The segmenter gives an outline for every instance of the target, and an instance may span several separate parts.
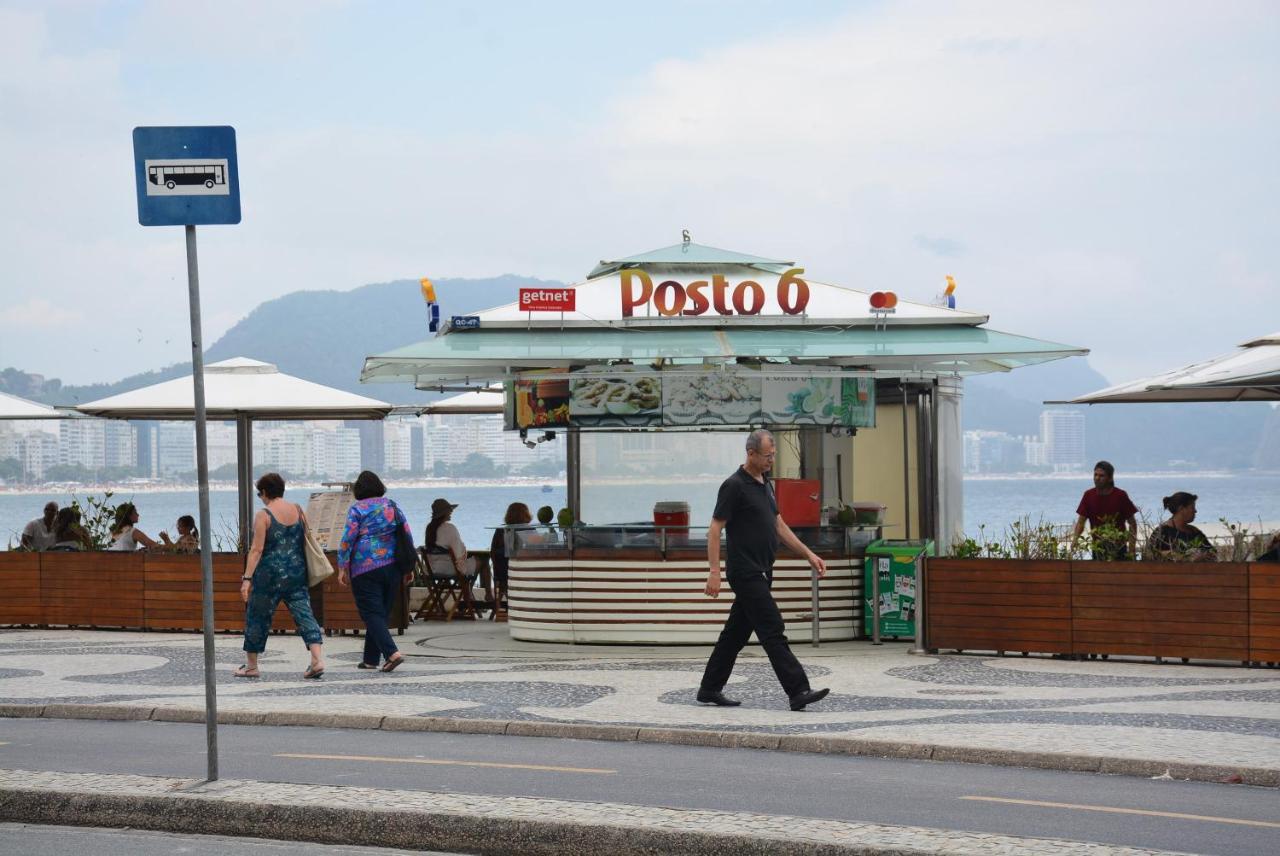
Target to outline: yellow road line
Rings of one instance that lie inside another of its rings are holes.
[[[1275,822],[1171,812],[1091,805],[981,796],[963,796],[959,799],[1001,803],[1108,813],[1127,814],[1199,821],[1280,829],[1280,822]]]
[[[459,766],[575,773],[590,774],[616,774],[618,770],[608,769],[537,765],[474,761],[354,755],[338,755],[291,753],[278,753],[273,757],[314,760],[358,761],[434,765]]]

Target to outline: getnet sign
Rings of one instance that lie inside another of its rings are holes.
[[[518,306],[520,311],[527,312],[549,311],[556,312],[570,312],[575,311],[576,303],[576,291],[569,288],[554,289],[538,288],[519,288]]]
[[[744,280],[734,283],[722,274],[715,274],[709,279],[694,280],[686,283],[673,279],[664,280],[655,286],[650,276],[642,270],[631,269],[620,272],[621,312],[624,318],[634,317],[638,308],[646,315],[651,307],[660,317],[699,316],[712,312],[722,316],[748,316],[776,314],[803,315],[808,304],[810,295],[809,285],[800,277],[804,268],[792,268],[780,276],[775,287],[771,290],[752,280]]]
[[[238,167],[234,127],[226,126],[192,126],[188,127],[136,127],[133,132],[135,174],[139,223],[144,226],[236,224],[241,220]]]

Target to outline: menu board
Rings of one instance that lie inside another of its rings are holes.
[[[571,379],[569,413],[572,424],[584,427],[657,427],[663,424],[662,376],[653,374],[610,377],[584,377]]]
[[[875,427],[875,380],[870,377],[848,377],[821,374],[781,378],[754,371],[727,371],[709,367],[705,371],[625,372],[610,376],[592,375],[568,379],[527,376],[506,385],[505,423],[508,430],[534,428],[579,427],[644,427],[784,425],[825,425],[855,427]]]
[[[690,374],[672,374],[664,377],[663,392],[663,424],[671,426],[688,425],[744,425],[760,422],[762,399],[761,377],[757,374],[732,373],[711,369],[702,373]]]
[[[565,379],[546,379],[527,378],[514,381],[511,394],[514,401],[513,428],[551,428],[568,426],[570,422],[569,382]]]
[[[355,501],[353,494],[348,490],[311,493],[305,511],[308,525],[321,547],[327,551],[337,551],[346,523],[349,508]]]
[[[874,427],[874,381],[869,378],[848,378],[824,376],[805,377],[766,377],[763,386],[762,418],[765,423],[781,425],[788,424],[838,425],[853,427]]]

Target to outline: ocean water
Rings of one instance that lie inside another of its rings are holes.
[[[1155,523],[1161,518],[1161,497],[1181,489],[1198,494],[1199,524],[1209,529],[1221,516],[1257,531],[1260,521],[1273,525],[1280,523],[1280,484],[1276,476],[1248,474],[1207,475],[1122,476],[1116,483],[1127,491],[1146,519]],[[995,478],[965,479],[964,487],[965,532],[975,537],[982,523],[988,536],[1000,535],[1011,522],[1029,517],[1032,522],[1071,523],[1082,492],[1092,486],[1087,475],[1077,479],[1047,478]],[[439,496],[459,504],[453,518],[467,544],[479,550],[486,547],[508,504],[519,500],[534,510],[545,504],[557,510],[567,504],[565,485],[552,482],[547,493],[538,484],[437,486],[389,489],[388,494],[404,509],[419,539],[430,517],[430,503]],[[649,522],[656,501],[681,500],[689,502],[694,525],[709,520],[720,479],[692,479],[683,481],[583,484],[584,521],[591,523]],[[177,516],[197,513],[197,491],[193,489],[130,493],[118,490],[112,501],[134,500],[140,512],[139,528],[154,538],[162,528],[174,534]],[[65,493],[0,494],[0,550],[17,543],[24,524],[39,514],[46,501],[69,502],[73,495]],[[236,494],[232,489],[211,490],[212,535],[216,546],[233,544],[236,521]],[[285,498],[305,505],[310,489],[288,491]]]

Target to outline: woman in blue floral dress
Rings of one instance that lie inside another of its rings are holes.
[[[256,485],[265,508],[254,517],[253,539],[242,580],[241,595],[246,604],[246,626],[244,640],[246,663],[235,671],[236,677],[259,678],[258,657],[264,651],[274,613],[281,600],[286,603],[297,629],[310,653],[310,664],[302,676],[309,679],[319,679],[325,670],[322,654],[323,634],[311,609],[304,545],[306,520],[301,507],[283,500],[285,485],[283,478],[274,472],[261,476]]]
[[[350,507],[338,554],[339,583],[350,583],[357,608],[366,627],[363,657],[358,669],[378,669],[381,661],[381,672],[391,672],[403,662],[404,657],[399,651],[389,630],[389,618],[396,594],[402,583],[396,552],[398,533],[403,535],[405,548],[413,550],[411,529],[404,515],[394,502],[385,498],[385,486],[376,474],[367,470],[360,473],[353,486],[353,496],[357,501]],[[403,575],[405,583],[411,581],[412,573]]]

